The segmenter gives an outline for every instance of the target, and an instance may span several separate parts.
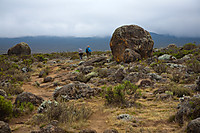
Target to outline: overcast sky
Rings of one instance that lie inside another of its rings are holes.
[[[32,36],[42,35],[63,36],[76,36],[80,37],[99,36],[110,36],[116,28],[123,25],[134,24],[138,25],[149,31],[162,34],[168,34],[177,36],[200,37],[200,0],[0,0],[0,37],[9,37]]]

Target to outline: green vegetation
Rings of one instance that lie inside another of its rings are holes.
[[[166,73],[167,72],[167,68],[166,64],[161,61],[158,60],[156,63],[151,64],[151,66],[155,72],[157,72],[159,74]]]
[[[192,90],[188,88],[186,88],[182,86],[178,86],[177,84],[172,83],[168,85],[166,91],[164,92],[168,91],[172,92],[173,95],[179,97],[183,97],[183,95],[188,96],[190,96],[192,94]]]
[[[113,88],[111,87],[107,87],[104,93],[106,94],[104,94],[106,101],[106,103],[104,104],[109,105],[119,106],[123,107],[127,105],[128,103],[127,98],[126,100],[126,95],[134,95],[134,102],[137,99],[138,95],[141,95],[141,90],[139,90],[137,86],[133,85],[130,81],[124,81],[124,83],[118,85]]]
[[[8,119],[12,117],[13,107],[11,101],[6,100],[3,96],[0,96],[0,120],[3,121]]]

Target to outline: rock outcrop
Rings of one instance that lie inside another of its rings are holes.
[[[75,82],[73,83],[71,83],[66,85],[62,87],[57,87],[54,92],[53,96],[56,101],[58,97],[60,97],[65,100],[69,100],[83,98],[85,97],[88,98],[91,96],[93,96],[99,93],[102,90],[99,88],[92,88],[86,84],[85,83]]]
[[[7,54],[10,55],[30,55],[31,54],[31,50],[28,44],[23,42],[22,42],[18,44],[8,50]]]
[[[128,59],[128,61],[134,61],[134,57],[135,59],[138,55],[139,54],[141,57],[142,58],[146,58],[151,56],[152,54],[154,42],[151,37],[150,33],[142,28],[136,25],[125,25],[127,26],[123,26],[116,29],[112,36],[110,43],[110,48],[111,48],[114,59],[118,62],[126,62],[127,60],[124,59],[124,53],[127,48],[132,50],[135,52],[130,52],[132,55],[129,56],[133,58],[133,59]],[[137,54],[135,53],[139,53]]]

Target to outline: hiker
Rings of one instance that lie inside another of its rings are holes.
[[[80,59],[82,59],[83,53],[83,51],[80,47],[79,49],[79,53]]]
[[[91,54],[91,49],[89,45],[88,46],[86,49],[86,50],[87,57],[88,59]]]

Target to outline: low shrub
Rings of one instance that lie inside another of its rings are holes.
[[[192,120],[197,118],[200,117],[200,98],[192,98],[191,102],[190,100],[189,103],[192,109],[190,111],[189,116],[191,120],[192,118]]]
[[[13,113],[15,117],[17,117],[24,114],[28,114],[32,112],[35,108],[35,107],[31,102],[25,103],[27,102],[24,102],[20,104],[19,103],[16,105]]]
[[[0,96],[0,120],[3,121],[12,117],[13,107],[11,101],[4,100],[6,99],[2,96]]]
[[[158,62],[151,64],[151,66],[155,72],[157,72],[159,74],[166,73],[167,71],[167,65],[161,61],[158,61]]]
[[[171,80],[177,83],[179,83],[180,79],[181,81],[182,76],[182,72],[177,71],[173,71],[172,73],[172,77]]]
[[[59,102],[59,103],[55,105],[56,104],[51,104],[48,106],[47,107],[46,111],[43,112],[43,117],[39,119],[43,119],[41,120],[36,120],[38,121],[49,122],[53,120],[57,120],[61,123],[67,123],[69,124],[75,122],[84,121],[88,119],[91,116],[92,112],[91,108],[88,107],[87,108],[85,104],[76,104],[68,102]]]
[[[105,93],[104,95],[106,100],[105,103],[107,105],[111,105],[123,107],[127,105],[128,104],[128,100],[124,97],[127,95],[133,95],[134,97],[134,102],[135,102],[137,98],[141,95],[141,91],[139,90],[137,86],[133,85],[130,81],[124,81],[124,83],[118,85],[113,88],[112,87],[108,87],[104,92]]]
[[[190,59],[192,60],[187,61],[186,66],[187,64],[187,71],[191,72],[200,73],[200,62],[199,61],[195,59]]]
[[[105,93],[106,104],[109,105],[124,106],[122,105],[126,103],[124,88],[124,86],[122,85],[117,85],[119,86],[115,86],[112,90],[112,87],[108,87]]]
[[[190,96],[192,94],[192,90],[188,88],[186,88],[182,86],[178,86],[174,84],[175,85],[170,84],[172,85],[169,85],[167,90],[172,92],[173,94],[174,95],[178,97],[183,97],[183,95],[188,96]]]
[[[193,43],[188,43],[184,45],[183,48],[185,50],[191,50],[196,48],[197,46]]]
[[[23,90],[20,84],[16,83],[14,84],[9,84],[8,86],[4,86],[0,85],[0,88],[4,90],[7,94],[13,95],[17,95],[23,92]]]

